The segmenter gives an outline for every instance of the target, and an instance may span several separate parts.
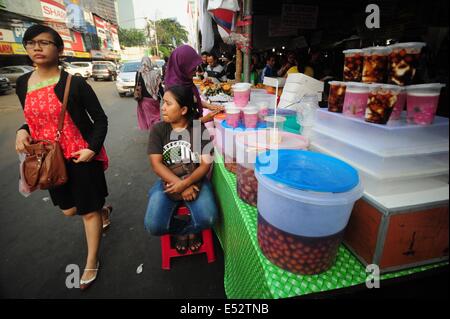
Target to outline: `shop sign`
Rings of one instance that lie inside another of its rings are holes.
[[[7,42],[15,42],[15,39],[14,34],[11,30],[5,29],[0,29],[0,41]]]
[[[102,52],[97,50],[91,50],[91,54],[92,58],[104,58],[104,56]]]
[[[88,52],[80,52],[76,51],[74,52],[75,56],[75,57],[82,58],[91,58],[91,54]]]
[[[1,42],[0,43],[0,55],[12,55],[13,53],[13,49],[11,43]]]
[[[65,6],[55,1],[51,0],[41,0],[42,13],[44,17],[45,18],[49,20],[64,23],[66,22],[66,11]]]
[[[13,53],[17,55],[27,55],[27,53],[25,49],[22,44],[14,43],[12,45]]]
[[[7,11],[19,14],[25,16],[29,16],[42,21],[42,15],[41,4],[40,0],[2,0],[0,8]]]

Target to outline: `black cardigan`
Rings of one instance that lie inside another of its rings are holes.
[[[98,154],[102,147],[107,133],[108,125],[108,120],[95,93],[89,84],[81,77],[77,76],[73,76],[69,93],[69,98],[67,108],[68,113],[84,139],[89,144],[88,148]],[[18,78],[16,84],[16,93],[20,101],[24,109],[26,96],[28,88],[28,81],[32,73],[32,71]],[[61,71],[61,75],[60,79],[56,85],[54,91],[59,100],[63,102],[64,90],[68,75],[66,71]],[[25,124],[19,128],[24,129],[30,132],[28,124]]]

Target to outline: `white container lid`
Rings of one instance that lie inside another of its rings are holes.
[[[371,93],[372,92],[377,91],[389,91],[397,93],[400,93],[402,89],[400,86],[387,84],[372,84],[370,88]]]
[[[251,84],[249,83],[238,83],[234,85],[233,84],[232,89],[235,91],[241,92],[250,90],[251,88]]]
[[[345,50],[344,49],[343,54],[347,55],[362,54],[363,52],[363,50],[361,49],[348,49],[350,50]]]
[[[249,107],[248,106],[243,110],[244,114],[256,114],[260,111],[259,110],[258,108],[253,106]]]
[[[347,86],[348,82],[336,81],[330,81],[329,84],[331,86]]]
[[[287,119],[283,116],[277,115],[276,117],[274,116],[267,116],[263,119],[267,122],[276,123],[284,123],[286,120]]]
[[[375,85],[371,84],[356,82],[346,82],[346,92],[355,93],[367,93],[371,90],[370,89]]]
[[[433,84],[429,84],[411,85],[406,87],[407,94],[414,95],[422,95],[426,96],[431,95],[440,95],[440,90],[446,86],[445,84],[435,83],[431,83]]]
[[[229,108],[227,109],[226,110],[226,114],[239,114],[241,111],[241,109],[237,108]]]
[[[392,50],[403,49],[417,49],[419,50],[426,46],[427,44],[423,42],[408,42],[404,43],[397,43],[389,46]]]
[[[367,48],[364,48],[363,50],[363,54],[367,56],[372,55],[388,55],[392,50],[391,48],[387,47],[371,47]]]

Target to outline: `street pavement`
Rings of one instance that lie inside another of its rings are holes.
[[[36,191],[27,199],[18,192],[18,157],[14,150],[15,132],[24,120],[18,99],[13,91],[0,97],[0,199],[0,298],[225,298],[223,283],[224,269],[223,253],[215,237],[216,262],[208,265],[205,254],[172,259],[172,269],[168,271],[161,270],[161,253],[159,237],[152,237],[144,230],[143,221],[148,199],[147,192],[156,179],[150,168],[146,153],[148,134],[137,129],[136,103],[131,97],[119,98],[113,82],[96,82],[88,80],[96,92],[109,120],[109,129],[105,144],[110,160],[110,166],[106,173],[109,191],[107,202],[114,206],[111,228],[104,234],[100,254],[100,269],[96,283],[84,292],[66,287],[66,266],[73,264],[84,267],[86,247],[83,225],[80,217],[66,217],[52,204],[47,191]],[[138,273],[137,269],[143,263],[142,273]]]

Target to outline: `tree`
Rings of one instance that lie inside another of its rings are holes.
[[[159,50],[165,57],[169,56],[171,51],[176,47],[188,41],[188,32],[177,20],[172,18],[156,20],[156,26],[158,41]],[[152,29],[154,25],[154,21],[150,21],[150,25]]]
[[[143,30],[135,29],[127,29],[119,28],[118,33],[120,44],[125,47],[143,46],[146,45],[146,35],[144,31]]]

